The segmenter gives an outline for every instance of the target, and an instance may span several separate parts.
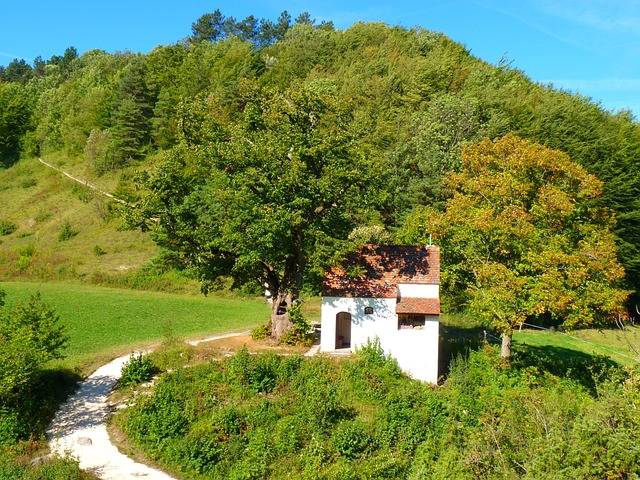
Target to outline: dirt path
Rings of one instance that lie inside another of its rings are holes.
[[[99,193],[110,198],[115,201],[128,206],[132,208],[132,205],[125,201],[116,197],[110,193],[104,191],[100,189],[94,185],[88,182],[75,177],[70,174],[51,164],[46,162],[38,157],[38,161],[44,165],[52,169],[57,171],[70,179]]]
[[[110,413],[106,399],[120,377],[123,364],[129,359],[129,354],[116,359],[98,369],[82,383],[80,389],[64,403],[46,431],[52,453],[62,456],[69,455],[78,459],[81,468],[93,472],[103,480],[126,480],[143,478],[147,480],[174,480],[173,478],[160,471],[135,462],[125,455],[121,454],[110,441],[105,422]],[[242,335],[246,333],[232,333],[190,342],[194,344]]]

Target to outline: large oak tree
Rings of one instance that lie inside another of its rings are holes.
[[[503,336],[503,356],[509,357],[512,331],[529,319],[548,317],[562,322],[566,328],[578,328],[611,321],[622,312],[628,292],[620,287],[625,273],[618,261],[612,228],[616,222],[609,210],[595,206],[594,200],[601,194],[602,182],[571,161],[566,154],[510,135],[496,141],[487,140],[463,149],[461,172],[447,174],[444,182],[451,195],[442,214],[429,209],[417,212],[406,226],[405,238],[411,237],[411,228],[433,233],[442,248],[446,288],[454,302],[464,303],[475,314],[489,323]]]
[[[205,286],[221,275],[231,275],[237,283],[254,282],[261,287],[266,286],[273,296],[272,331],[275,337],[281,336],[289,325],[287,310],[300,293],[305,275],[311,272],[319,273],[333,257],[345,247],[356,216],[370,205],[380,179],[376,167],[358,144],[348,104],[338,99],[331,84],[320,82],[293,86],[282,92],[258,86],[248,80],[239,89],[240,113],[236,115],[216,98],[210,98],[183,111],[183,142],[141,183],[147,192],[139,206],[140,220],[154,230],[157,242],[195,270]]]

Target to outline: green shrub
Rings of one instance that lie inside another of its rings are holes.
[[[4,236],[9,235],[14,232],[17,228],[17,227],[14,223],[4,220],[0,220],[0,236]]]
[[[9,407],[0,405],[0,446],[14,443],[21,439],[25,439],[28,438],[28,423],[21,419],[21,412],[17,409],[10,409]]]
[[[28,178],[21,180],[20,185],[21,188],[29,188],[37,185],[37,180],[34,178]]]
[[[128,434],[133,441],[139,445],[145,446],[152,451],[162,448],[169,439],[182,438],[187,432],[189,422],[183,398],[180,383],[183,379],[183,371],[177,371],[161,379],[156,386],[153,397],[141,397],[140,401],[127,413],[128,417],[123,424],[124,431]]]
[[[537,367],[515,360],[511,366],[501,362],[498,349],[489,346],[454,360],[448,380],[438,388],[399,375],[395,364],[375,340],[364,346],[352,359],[281,357],[271,354],[250,355],[246,348],[229,358],[190,368],[180,368],[161,379],[150,397],[139,395],[134,406],[117,414],[130,438],[145,450],[184,472],[186,478],[412,478],[634,478],[640,474],[640,414],[636,407],[639,401],[640,369],[621,370],[595,358],[586,366],[595,389],[566,373],[555,375],[548,370],[559,366],[542,363]]]
[[[67,340],[63,327],[58,325],[59,317],[53,309],[41,301],[39,294],[33,295],[27,304],[18,303],[9,308],[4,306],[4,292],[0,289],[0,450],[2,445],[13,444],[20,440],[40,437],[60,402],[62,402],[74,386],[75,377],[62,370],[49,370],[44,367],[53,359],[61,359]]]
[[[257,355],[250,355],[245,345],[241,350],[231,357],[229,364],[229,374],[231,379],[238,385],[252,392],[263,393],[269,393],[274,389],[277,383],[279,374],[279,357],[273,353],[269,353]]]
[[[59,458],[48,458],[42,462],[32,466],[28,460],[30,450],[40,445],[29,442],[23,447],[19,445],[11,450],[15,451],[0,452],[0,478],[3,480],[92,480],[96,478],[93,474],[84,471],[79,468],[79,462],[71,457]]]
[[[64,332],[64,328],[58,324],[59,316],[50,306],[41,301],[39,292],[31,297],[27,304],[18,303],[7,312],[0,311],[0,375],[0,404],[6,404],[13,399],[19,399],[37,377],[38,373],[49,360],[63,358],[62,351],[66,346],[67,338]],[[0,307],[4,305],[0,300]]]
[[[267,324],[261,324],[257,326],[251,331],[251,336],[253,340],[262,340],[266,338],[271,334],[270,329]]]
[[[36,223],[41,223],[47,220],[52,216],[50,212],[43,211],[39,211],[35,216],[34,219]]]
[[[70,222],[66,221],[59,232],[58,237],[58,241],[61,242],[66,241],[76,236],[79,233],[71,226]]]
[[[118,383],[122,386],[135,386],[147,381],[151,380],[154,375],[159,371],[152,360],[148,355],[140,354],[136,355],[132,353],[128,361],[123,366],[121,370],[121,377]]]
[[[97,245],[95,245],[93,249],[93,251],[94,255],[99,257],[100,256],[104,255],[107,253],[101,246]]]
[[[369,431],[369,426],[360,421],[347,422],[339,425],[332,437],[336,450],[339,454],[351,459],[356,459],[362,456],[372,443],[373,436]]]
[[[303,315],[301,311],[301,302],[295,302],[288,310],[292,327],[281,337],[280,342],[285,344],[294,345],[298,345],[311,344],[312,340],[309,334],[311,327],[309,323]]]
[[[377,336],[372,340],[368,338],[365,344],[356,349],[355,356],[360,361],[369,368],[380,368],[388,374],[392,376],[404,376],[404,375],[395,358],[385,353],[381,346],[379,338]]]
[[[19,249],[19,252],[18,252],[21,257],[33,257],[36,251],[35,245],[31,243],[30,243]]]

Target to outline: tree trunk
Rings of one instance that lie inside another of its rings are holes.
[[[510,358],[511,354],[512,338],[512,334],[510,333],[506,333],[502,335],[501,356],[501,358],[506,359]]]
[[[292,297],[291,293],[284,294],[279,291],[273,300],[271,318],[271,337],[277,341],[293,326],[290,320],[289,308],[292,304]]]

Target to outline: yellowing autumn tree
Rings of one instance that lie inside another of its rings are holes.
[[[571,161],[567,154],[509,135],[497,141],[486,140],[463,150],[461,172],[449,174],[443,182],[451,194],[444,215],[428,209],[418,212],[408,223],[405,234],[416,224],[427,233],[432,233],[442,248],[446,287],[455,299],[465,303],[470,311],[493,326],[502,336],[502,356],[509,357],[511,350],[511,337],[513,330],[529,319],[546,317],[561,321],[566,328],[578,328],[611,321],[619,314],[629,293],[621,287],[625,273],[619,262],[612,232],[615,220],[608,210],[594,206],[593,200],[601,193],[602,182]]]

